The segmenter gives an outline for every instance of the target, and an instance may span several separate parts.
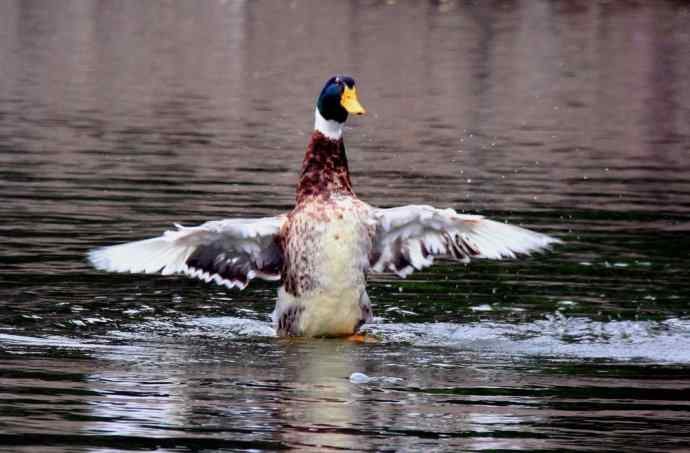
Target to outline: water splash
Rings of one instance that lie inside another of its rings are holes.
[[[385,342],[409,343],[416,346],[441,346],[512,355],[569,357],[577,358],[643,361],[657,363],[690,363],[690,320],[675,318],[662,321],[596,321],[582,317],[567,317],[559,313],[540,320],[528,323],[514,324],[503,322],[482,322],[466,324],[441,323],[397,324],[380,324],[369,327],[371,332],[384,338]]]

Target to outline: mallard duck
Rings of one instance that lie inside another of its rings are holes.
[[[432,265],[436,257],[444,257],[467,263],[472,258],[500,259],[541,250],[559,241],[547,235],[473,215],[458,214],[454,209],[440,209],[424,205],[412,205],[385,209],[373,207],[358,198],[353,191],[343,139],[343,126],[350,114],[361,115],[366,112],[358,100],[355,80],[347,76],[335,76],[328,80],[317,99],[314,130],[310,137],[297,186],[295,207],[289,213],[266,218],[217,220],[191,227],[179,226],[155,238],[95,249],[89,253],[88,259],[97,269],[118,272],[174,274],[178,273],[227,287],[243,289],[255,278],[282,282],[272,319],[279,336],[348,336],[356,334],[363,324],[372,319],[372,309],[366,289],[366,274],[390,272],[404,278],[414,271]]]

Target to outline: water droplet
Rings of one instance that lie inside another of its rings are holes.
[[[349,379],[351,383],[356,384],[363,384],[368,382],[371,380],[366,374],[358,372],[355,372],[350,375]]]

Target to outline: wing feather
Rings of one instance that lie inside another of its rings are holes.
[[[404,278],[415,270],[419,270],[432,265],[435,257],[447,257],[467,263],[473,258],[497,259],[508,258],[543,250],[561,240],[523,228],[490,220],[478,215],[458,214],[454,209],[439,209],[424,205],[411,205],[401,207],[373,210],[373,216],[376,229],[370,260],[370,269],[375,272],[391,271]]]
[[[116,272],[147,273],[160,273],[164,275],[179,273],[208,282],[212,282],[231,288],[236,287],[243,289],[253,279],[258,277],[267,280],[279,280],[283,261],[283,254],[277,239],[286,216],[282,215],[276,217],[253,219],[233,219],[207,222],[199,226],[187,227],[176,224],[174,230],[165,231],[160,237],[94,249],[88,253],[88,260],[97,269]]]

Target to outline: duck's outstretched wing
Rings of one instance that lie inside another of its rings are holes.
[[[550,244],[559,243],[558,239],[519,227],[490,220],[478,215],[469,215],[459,214],[452,209],[437,209],[430,206],[418,205],[412,205],[387,209],[373,209],[372,213],[376,228],[370,260],[370,270],[376,272],[392,272],[403,278],[414,271],[432,265],[434,257],[443,257],[452,258],[467,263],[473,258],[486,258],[490,259],[513,258],[518,254],[527,254],[547,248]]]
[[[281,228],[287,217],[283,215],[275,217],[256,219],[234,219],[208,222],[196,227],[184,227],[176,224],[176,230],[167,231],[161,236],[155,238],[95,249],[89,252],[88,259],[95,268],[106,271],[140,273],[160,273],[164,275],[180,273],[231,288],[245,288],[250,280],[257,277],[267,280],[279,280],[283,261],[283,252],[277,239]]]

